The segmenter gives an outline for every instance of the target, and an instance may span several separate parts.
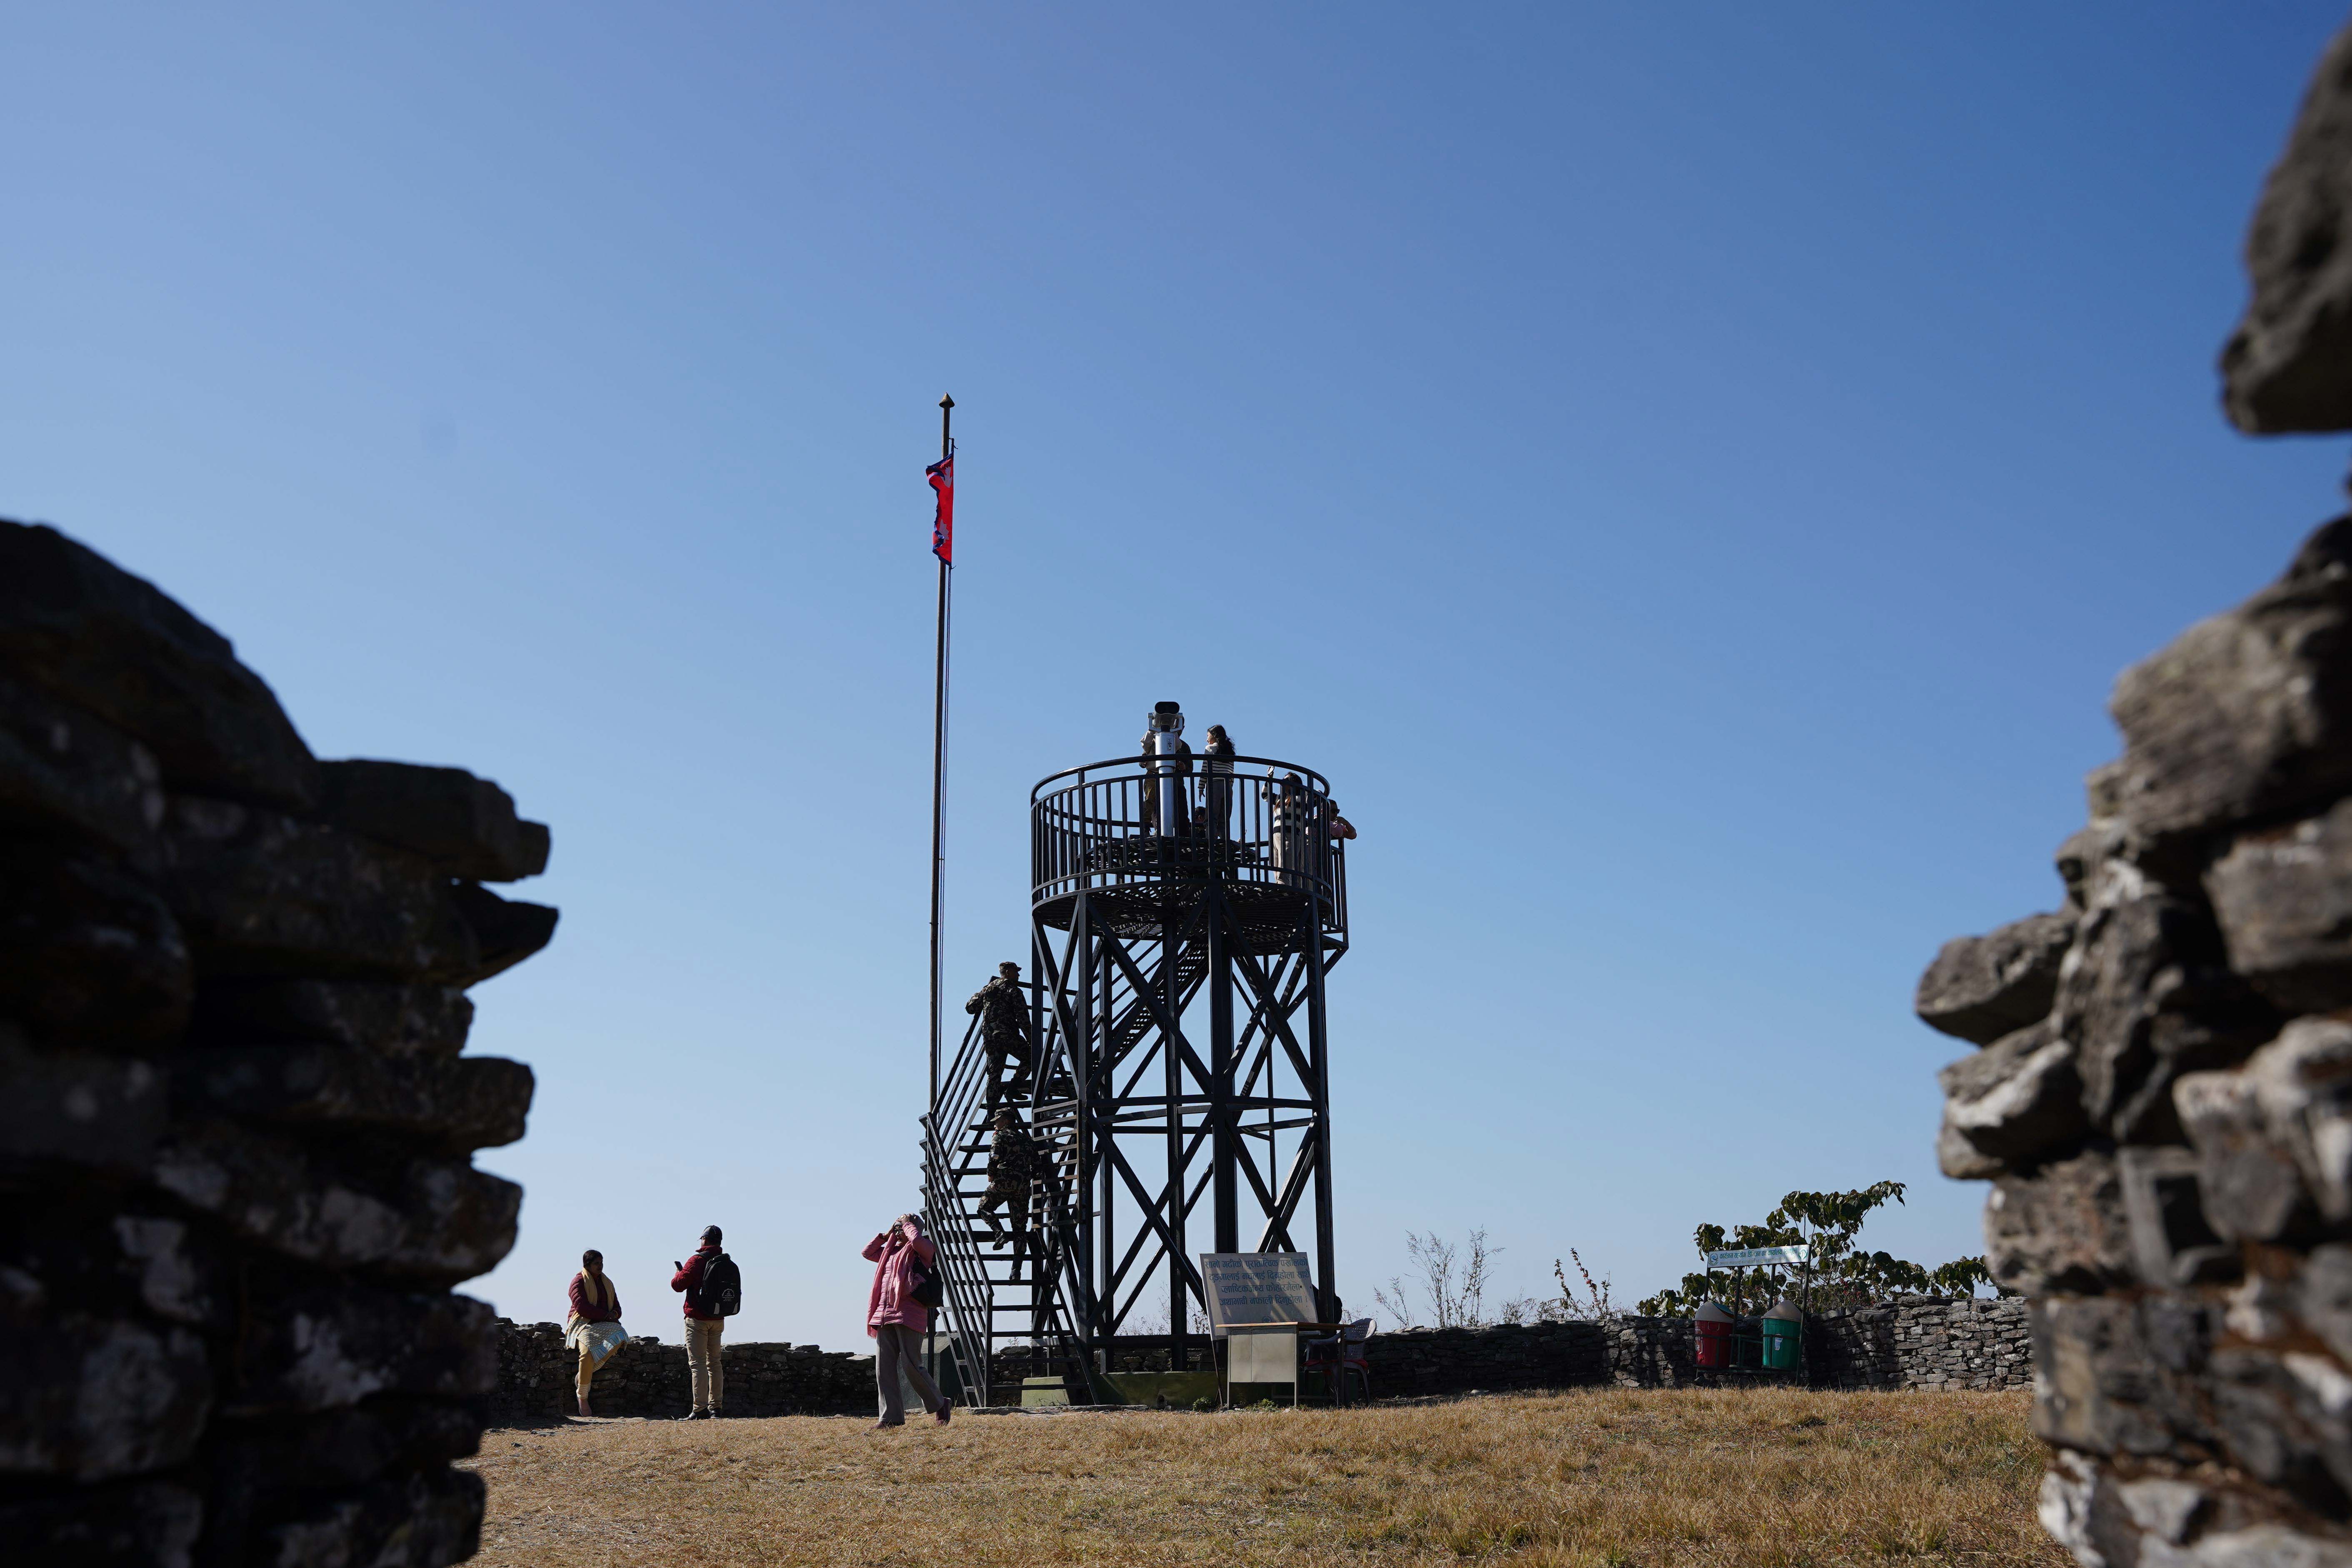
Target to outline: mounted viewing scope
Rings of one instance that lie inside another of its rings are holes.
[[[1180,738],[1185,724],[1180,703],[1165,700],[1156,703],[1148,721],[1148,733],[1157,761],[1152,771],[1159,779],[1167,781],[1156,788],[1152,802],[1153,826],[1160,836],[1171,838],[1180,832],[1184,817],[1184,802],[1181,799],[1175,782],[1179,773],[1178,757],[1183,747]]]

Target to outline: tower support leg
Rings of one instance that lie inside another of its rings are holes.
[[[1235,1055],[1230,914],[1223,900],[1212,890],[1208,898],[1204,931],[1210,1008],[1210,1111],[1212,1131],[1214,1251],[1227,1253],[1240,1251],[1238,1184],[1238,1130],[1235,1110]]]
[[[1183,1101],[1183,1065],[1177,1039],[1171,1034],[1161,1042],[1164,1068],[1167,1156],[1166,1216],[1171,1245],[1167,1263],[1170,1291],[1170,1371],[1185,1371],[1189,1363],[1188,1325],[1190,1299],[1184,1272],[1187,1173],[1184,1148]],[[1160,975],[1167,1017],[1180,1018],[1182,1000],[1181,990],[1181,927],[1178,913],[1171,908],[1162,918]]]
[[[1315,1128],[1315,1188],[1316,1276],[1319,1310],[1325,1321],[1336,1321],[1339,1308],[1337,1295],[1332,1179],[1332,1132],[1329,1106],[1325,983],[1327,963],[1319,931],[1311,911],[1302,932],[1304,963],[1307,965],[1310,1087]]]

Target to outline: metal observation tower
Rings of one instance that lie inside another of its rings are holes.
[[[1032,1202],[1040,1250],[1018,1269],[975,1213],[986,1182],[989,1060],[975,1021],[944,1077],[925,1131],[925,1195],[946,1279],[942,1317],[968,1398],[988,1401],[992,1352],[1013,1342],[1030,1346],[1029,1375],[1062,1375],[1080,1398],[1102,1352],[1166,1346],[1171,1369],[1208,1365],[1199,1252],[1307,1251],[1323,1318],[1335,1316],[1326,977],[1349,945],[1344,850],[1326,780],[1307,767],[1267,758],[1179,753],[1183,714],[1165,701],[1153,711],[1147,753],[1055,773],[1032,790],[1031,962],[1026,974],[1033,1058],[1004,1100],[1019,1109],[1051,1155]],[[1149,1322],[1149,1342],[1129,1327]]]

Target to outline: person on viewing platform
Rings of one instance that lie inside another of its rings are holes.
[[[1307,847],[1311,841],[1306,826],[1313,805],[1310,793],[1298,773],[1286,772],[1268,784],[1266,797],[1268,834],[1268,863],[1274,869],[1274,881],[1280,886],[1304,886],[1303,874],[1307,863]]]
[[[1206,795],[1204,815],[1209,834],[1222,839],[1231,832],[1234,746],[1223,724],[1209,726],[1203,746]]]
[[[582,1270],[571,1279],[568,1289],[568,1311],[565,1326],[566,1341],[579,1354],[574,1384],[579,1415],[591,1416],[590,1390],[594,1372],[614,1349],[629,1336],[619,1327],[622,1310],[615,1288],[604,1272],[603,1254],[593,1248],[583,1251]]]
[[[928,1281],[936,1267],[936,1249],[917,1215],[904,1213],[866,1245],[862,1256],[877,1264],[869,1301],[867,1332],[877,1341],[876,1373],[880,1410],[875,1430],[903,1426],[905,1412],[899,1386],[900,1368],[940,1426],[950,1424],[952,1406],[941,1394],[923,1365],[923,1340],[929,1309],[915,1295],[919,1285]]]
[[[689,1369],[691,1408],[685,1420],[718,1418],[723,1412],[723,1378],[721,1342],[725,1316],[735,1309],[736,1301],[718,1300],[719,1289],[736,1279],[734,1267],[721,1249],[722,1229],[714,1224],[704,1228],[695,1253],[682,1263],[674,1263],[673,1290],[684,1293],[685,1338]]]
[[[1358,832],[1339,812],[1335,801],[1326,803],[1327,825],[1327,833],[1329,839],[1335,842],[1355,840],[1358,837]]]

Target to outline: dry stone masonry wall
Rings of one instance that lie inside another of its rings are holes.
[[[1626,1317],[1598,1322],[1556,1322],[1376,1334],[1370,1344],[1375,1397],[1421,1396],[1519,1389],[1696,1386],[1703,1381],[1738,1382],[1694,1368],[1688,1320]],[[1819,1315],[1808,1326],[1807,1356],[1814,1386],[1852,1389],[1979,1390],[2027,1386],[2032,1381],[2024,1302],[1913,1298],[1851,1312]],[[735,1416],[873,1415],[876,1403],[872,1356],[755,1342],[723,1347],[728,1412]],[[497,1388],[488,1407],[494,1424],[519,1425],[555,1420],[569,1414],[576,1361],[555,1323],[520,1324],[500,1320]],[[593,1398],[600,1415],[676,1416],[688,1412],[688,1374],[683,1346],[632,1338],[595,1374]],[[1165,1369],[1166,1351],[1139,1339],[1114,1352],[1115,1371]],[[993,1369],[999,1392],[1014,1391],[1030,1370],[1024,1355],[1008,1351]]]
[[[268,689],[221,637],[161,592],[53,530],[0,521],[0,1560],[14,1565],[356,1563],[423,1568],[471,1555],[482,1510],[481,1483],[448,1463],[474,1450],[499,1362],[491,1312],[450,1287],[493,1266],[513,1244],[520,1189],[473,1168],[471,1152],[520,1137],[533,1078],[520,1063],[462,1055],[474,1009],[466,989],[545,945],[557,913],[488,889],[542,870],[550,837],[494,785],[457,769],[314,759]]]
[[[1948,1175],[1993,1181],[1985,1217],[1989,1264],[1999,1279],[2031,1295],[2038,1434],[2053,1448],[2042,1501],[2044,1522],[2084,1565],[2352,1564],[2352,517],[2314,532],[2277,582],[2123,674],[2111,700],[2125,753],[2089,779],[2089,824],[2058,849],[2063,908],[1944,948],[1921,981],[1922,1018],[1980,1048],[1945,1069],[1941,1163]],[[2228,415],[2249,433],[2352,429],[2352,31],[2332,44],[2258,209],[2247,249],[2253,303],[2224,355]]]
[[[872,1356],[824,1352],[815,1345],[751,1342],[721,1346],[726,1412],[732,1417],[853,1414],[871,1419],[877,1405]],[[498,1389],[489,1407],[492,1420],[501,1425],[551,1421],[571,1414],[577,1354],[565,1347],[561,1328],[554,1323],[517,1324],[499,1319]],[[614,1350],[594,1374],[592,1398],[599,1416],[683,1417],[689,1411],[689,1374],[684,1345],[634,1336]]]
[[[1737,1384],[1740,1377],[1702,1373],[1695,1366],[1688,1319],[1624,1316],[1600,1321],[1545,1322],[1475,1330],[1421,1330],[1377,1335],[1371,1342],[1374,1393],[1381,1396],[1453,1394],[1476,1390],[1594,1386],[1685,1387],[1713,1380]],[[2032,1382],[2025,1304],[2015,1299],[1971,1300],[1919,1297],[1846,1312],[1814,1315],[1808,1322],[1805,1346],[1809,1382],[1824,1388],[1977,1390],[2027,1386]]]

